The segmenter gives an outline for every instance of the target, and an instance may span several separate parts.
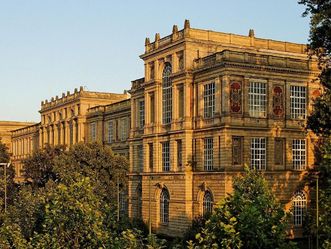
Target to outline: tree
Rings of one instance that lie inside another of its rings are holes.
[[[299,3],[305,5],[306,9],[302,16],[310,16],[310,26],[309,49],[310,55],[315,55],[318,59],[318,64],[321,71],[318,79],[323,88],[322,95],[314,100],[313,111],[308,118],[307,128],[313,131],[319,138],[316,148],[316,166],[314,170],[310,171],[307,177],[311,190],[316,193],[315,185],[316,179],[316,174],[318,174],[320,186],[320,200],[319,204],[320,208],[320,231],[317,231],[316,223],[316,219],[310,219],[309,232],[315,235],[322,233],[321,237],[324,248],[331,248],[331,189],[331,144],[330,140],[331,132],[331,47],[331,1],[327,0],[300,0]],[[313,217],[316,215],[309,215]]]
[[[89,143],[91,144],[78,143],[70,148],[68,152],[62,154],[54,160],[54,171],[57,175],[62,183],[68,183],[75,179],[77,175],[81,174],[91,179],[97,187],[96,190],[96,194],[100,195],[109,201],[113,201],[116,200],[117,191],[117,185],[124,189],[126,186],[127,181],[126,174],[128,170],[128,160],[122,156],[114,154],[109,146],[104,146],[98,143]]]
[[[47,144],[43,149],[38,150],[32,154],[29,158],[23,161],[24,167],[24,177],[27,182],[31,182],[33,186],[40,187],[44,187],[46,183],[50,180],[56,180],[56,175],[54,171],[54,159],[65,151],[65,146],[59,145],[54,147]]]
[[[15,190],[16,189],[14,180],[15,174],[15,172],[12,164],[11,166],[6,168],[6,179],[4,177],[4,167],[7,167],[5,166],[0,166],[0,220],[1,218],[1,213],[3,213],[4,203],[4,190],[5,185],[6,185],[7,191],[7,203],[11,203],[12,202]],[[8,148],[2,141],[0,137],[0,163],[8,163],[10,160],[10,155],[9,153]],[[6,180],[6,184],[5,183]]]
[[[286,239],[287,235],[286,230],[288,226],[287,221],[287,216],[282,206],[278,203],[261,174],[252,170],[246,170],[245,175],[234,179],[233,186],[233,194],[229,194],[223,201],[218,204],[210,218],[206,222],[205,226],[200,233],[196,234],[196,242],[190,242],[189,248],[243,248],[247,249],[254,248],[294,248],[295,246]]]
[[[307,128],[311,129],[315,133],[321,136],[329,137],[331,134],[331,128],[330,126],[331,120],[331,69],[330,65],[331,45],[331,2],[328,0],[300,0],[299,3],[305,5],[306,9],[303,15],[306,16],[310,14],[310,33],[309,44],[308,46],[310,55],[316,55],[318,59],[318,64],[321,71],[318,78],[324,89],[322,95],[315,100],[313,112],[311,114],[308,118]]]
[[[9,208],[8,213],[0,222],[0,248],[124,248],[125,233],[121,235],[122,231],[116,217],[116,203],[117,181],[125,187],[125,176],[128,166],[127,159],[113,153],[109,147],[105,147],[100,144],[77,144],[68,151],[58,148],[49,147],[37,152],[26,161],[27,169],[31,169],[30,176],[31,184],[22,185],[12,204]]]

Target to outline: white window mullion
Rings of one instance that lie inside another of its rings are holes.
[[[251,141],[251,168],[257,170],[265,170],[266,168],[266,138],[252,138]]]

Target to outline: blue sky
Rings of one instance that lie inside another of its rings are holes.
[[[189,19],[192,27],[247,35],[249,29],[253,28],[257,37],[303,43],[307,43],[309,31],[309,20],[300,16],[304,9],[296,0],[214,0],[198,1],[194,0],[140,1],[79,0],[0,0],[0,120],[39,121],[39,109],[41,101],[75,88],[81,85],[92,91],[123,92],[124,89],[130,89],[130,81],[143,76],[143,62],[138,56],[143,53],[145,37],[150,37],[152,41],[157,31],[163,36],[171,33],[173,24],[177,24],[181,30],[185,19]]]

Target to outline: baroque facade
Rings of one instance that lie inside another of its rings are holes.
[[[57,145],[63,145],[68,148],[72,145],[81,142],[86,142],[88,136],[86,126],[89,110],[93,110],[95,106],[105,105],[118,102],[129,98],[128,94],[121,94],[85,91],[82,86],[78,89],[76,88],[73,93],[68,92],[60,97],[52,97],[51,100],[46,100],[41,102],[41,108],[39,112],[41,116],[41,123],[26,126],[12,131],[11,141],[12,155],[12,161],[15,166],[16,180],[23,181],[23,169],[22,162],[35,151],[39,148],[43,148],[47,144],[54,146]]]
[[[129,182],[129,213],[131,217],[141,217],[145,222],[150,223],[154,231],[178,237],[190,225],[193,218],[211,211],[213,204],[225,197],[231,191],[233,177],[243,172],[245,166],[262,171],[279,200],[283,203],[286,209],[293,208],[294,216],[292,234],[300,235],[303,213],[306,207],[309,193],[305,191],[299,191],[298,186],[305,170],[312,166],[314,162],[312,142],[314,138],[303,130],[307,114],[311,108],[312,97],[318,95],[320,90],[318,83],[312,83],[317,74],[316,61],[307,59],[306,45],[256,38],[253,29],[245,36],[191,28],[188,20],[181,31],[174,25],[172,34],[162,38],[156,33],[154,43],[146,37],[145,52],[140,57],[145,63],[145,77],[132,82],[131,97],[130,167]]]
[[[313,144],[314,136],[303,129],[314,97],[318,96],[321,90],[318,82],[313,81],[318,73],[315,59],[307,57],[306,45],[256,38],[252,29],[247,36],[191,28],[187,19],[181,31],[174,24],[172,34],[162,38],[157,33],[153,42],[146,38],[145,51],[140,57],[144,62],[146,72],[143,78],[132,81],[130,94],[94,93],[80,89],[41,103],[41,122],[12,132],[13,159],[19,178],[21,169],[20,162],[34,150],[48,144],[62,144],[69,146],[78,142],[97,142],[111,146],[114,152],[127,156],[130,161],[128,189],[121,196],[121,210],[133,218],[140,218],[151,225],[154,232],[175,236],[181,235],[190,225],[193,218],[211,211],[214,204],[232,192],[232,178],[244,172],[245,167],[261,171],[285,208],[293,210],[293,224],[291,229],[293,236],[300,236],[304,212],[308,204],[309,191],[297,189],[305,171],[314,165]]]

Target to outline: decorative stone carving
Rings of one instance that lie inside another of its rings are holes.
[[[273,112],[274,116],[280,118],[284,116],[284,92],[282,87],[280,86],[274,86],[273,91]]]
[[[238,114],[242,113],[242,83],[238,81],[232,81],[230,84],[230,105],[231,113],[234,113]]]
[[[204,192],[207,191],[207,184],[208,183],[204,182],[199,186],[201,190],[202,191]]]

